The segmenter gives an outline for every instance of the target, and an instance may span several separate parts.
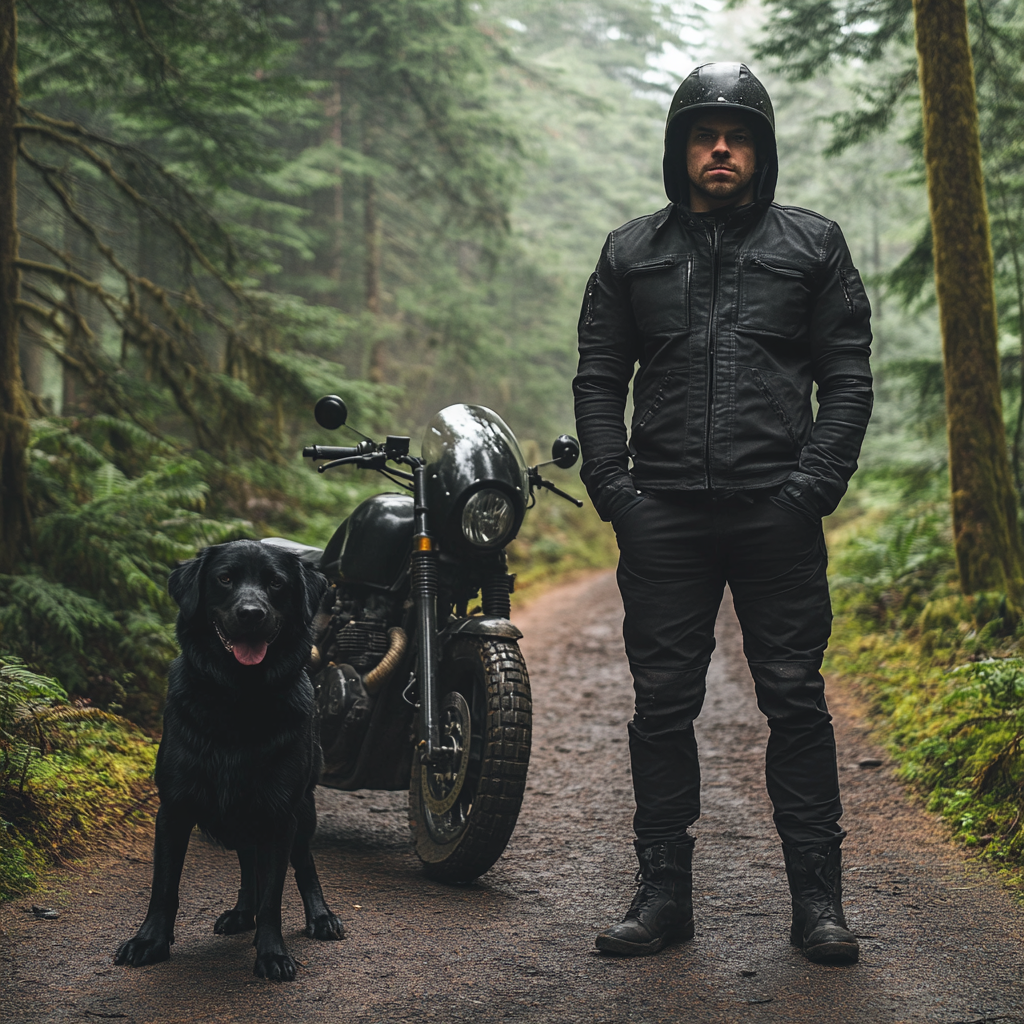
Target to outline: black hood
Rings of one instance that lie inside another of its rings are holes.
[[[663,171],[666,193],[673,203],[688,205],[689,197],[686,150],[690,126],[700,112],[712,109],[719,111],[733,110],[747,118],[755,134],[758,158],[758,169],[755,175],[755,202],[766,205],[773,200],[778,177],[778,160],[776,143],[774,111],[767,91],[744,63],[717,62],[700,65],[691,72],[676,91],[670,106],[666,126]]]

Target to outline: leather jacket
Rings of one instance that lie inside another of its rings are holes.
[[[628,223],[610,234],[588,284],[579,321],[579,368],[573,384],[578,431],[583,455],[581,475],[602,519],[615,521],[647,492],[776,490],[774,500],[814,520],[835,509],[854,470],[872,406],[869,301],[838,224],[812,212],[763,201],[736,209],[696,215],[679,203]],[[633,415],[628,441],[623,417],[629,384],[638,363],[633,385]],[[811,393],[816,383],[818,408],[812,416]]]

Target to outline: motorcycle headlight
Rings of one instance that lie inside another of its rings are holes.
[[[465,504],[462,515],[462,528],[465,538],[472,544],[479,547],[495,547],[504,543],[514,524],[515,514],[512,502],[507,495],[497,489],[485,488],[473,494]]]

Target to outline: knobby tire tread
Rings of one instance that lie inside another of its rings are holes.
[[[487,871],[500,857],[513,833],[524,796],[532,737],[532,701],[527,668],[517,644],[501,640],[485,640],[478,645],[482,652],[487,693],[487,712],[481,776],[467,828],[451,855],[440,861],[426,860],[420,850],[420,838],[427,835],[426,825],[421,816],[419,782],[410,791],[411,827],[425,874],[434,879],[451,882],[468,882]]]

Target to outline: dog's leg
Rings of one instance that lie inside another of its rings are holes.
[[[256,848],[256,868],[259,903],[256,918],[256,934],[254,942],[257,951],[254,972],[257,976],[278,980],[294,980],[297,965],[287,951],[281,930],[281,906],[289,856],[296,832],[296,819],[291,816],[286,827],[272,839],[259,843]]]
[[[194,821],[188,816],[173,812],[163,803],[157,813],[153,879],[150,902],[146,918],[135,937],[122,943],[117,949],[114,959],[116,965],[141,966],[169,959],[170,953],[169,947],[174,941],[174,923],[179,904],[178,899],[180,877]]]
[[[219,934],[235,934],[254,929],[257,903],[256,856],[255,848],[238,848],[237,852],[241,874],[241,886],[239,890],[236,906],[220,915],[214,925],[214,933]]]
[[[294,869],[296,882],[304,904],[307,936],[321,940],[339,940],[345,937],[343,922],[329,910],[324,898],[310,847],[310,843],[316,827],[316,813],[313,793],[309,791],[305,796],[299,808],[296,836],[291,850],[291,862]]]

